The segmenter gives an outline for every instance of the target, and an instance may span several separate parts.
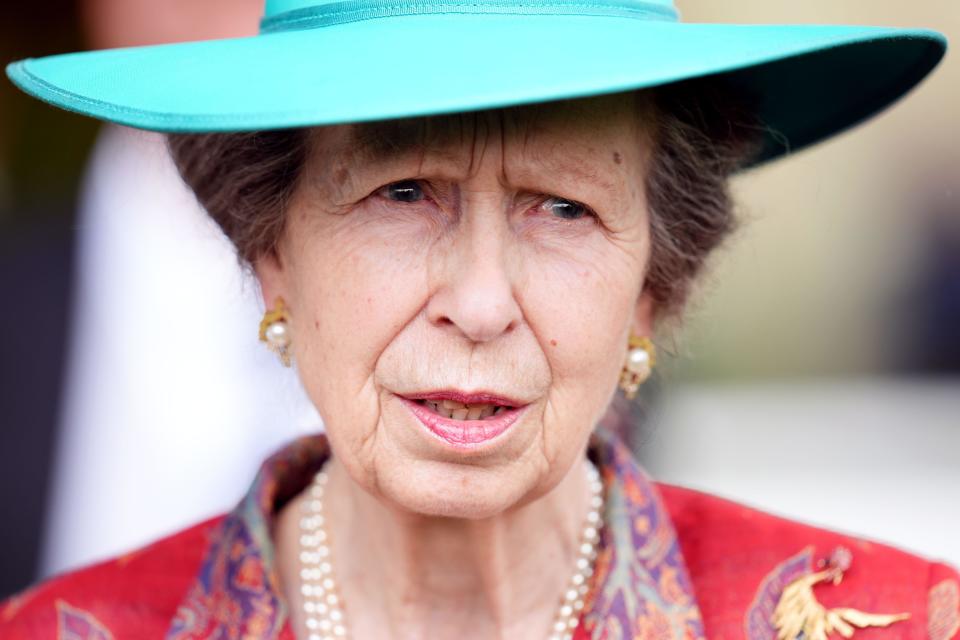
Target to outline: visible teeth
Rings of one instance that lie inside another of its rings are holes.
[[[482,420],[501,413],[509,409],[506,407],[488,403],[470,404],[466,404],[446,399],[438,401],[424,400],[424,405],[438,414],[451,419],[460,420]]]

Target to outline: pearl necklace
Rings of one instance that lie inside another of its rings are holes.
[[[333,571],[329,541],[325,526],[323,500],[327,479],[326,471],[321,469],[315,476],[304,504],[300,524],[300,573],[307,640],[333,640],[347,638],[349,634]],[[597,552],[603,502],[603,485],[596,467],[587,459],[585,465],[591,496],[588,511],[580,539],[574,572],[561,599],[548,640],[570,640],[579,620]]]

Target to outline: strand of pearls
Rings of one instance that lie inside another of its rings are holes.
[[[331,562],[329,542],[325,527],[323,507],[323,499],[327,478],[326,472],[321,469],[316,475],[309,489],[308,499],[304,501],[300,525],[301,592],[308,640],[333,640],[347,637],[346,620],[341,608]]]
[[[578,554],[575,565],[575,570],[567,586],[555,619],[549,640],[571,640],[579,620],[580,614],[584,606],[584,599],[589,589],[589,579],[593,573],[593,565],[596,557],[603,504],[603,485],[598,471],[589,459],[584,459],[590,493],[589,508],[579,542]]]
[[[322,468],[316,475],[309,489],[308,499],[304,501],[300,524],[301,591],[308,640],[336,640],[348,637],[347,625],[333,571],[328,536],[326,532],[323,508],[323,498],[327,480],[327,473]],[[563,594],[548,640],[571,640],[583,608],[596,556],[603,503],[603,486],[598,470],[589,460],[584,460],[590,491],[589,509],[580,538],[574,572]]]

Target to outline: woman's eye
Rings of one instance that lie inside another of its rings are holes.
[[[577,202],[561,198],[553,197],[546,200],[542,206],[556,216],[563,219],[573,220],[593,215],[590,209],[584,205]]]
[[[407,203],[411,203],[418,202],[424,199],[425,195],[422,187],[419,182],[412,180],[405,180],[387,185],[380,190],[380,195],[390,200]]]

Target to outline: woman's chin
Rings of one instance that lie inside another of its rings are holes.
[[[528,502],[538,479],[525,477],[521,469],[499,468],[486,468],[429,461],[410,461],[404,469],[395,469],[379,474],[379,488],[388,500],[405,511],[426,516],[477,520],[493,517]]]
[[[452,497],[442,501],[438,501],[429,497],[414,500],[411,505],[402,505],[409,511],[418,515],[441,518],[468,520],[481,520],[495,517],[505,512],[514,505],[504,503],[500,500],[492,502],[482,501],[466,497],[459,499]]]

